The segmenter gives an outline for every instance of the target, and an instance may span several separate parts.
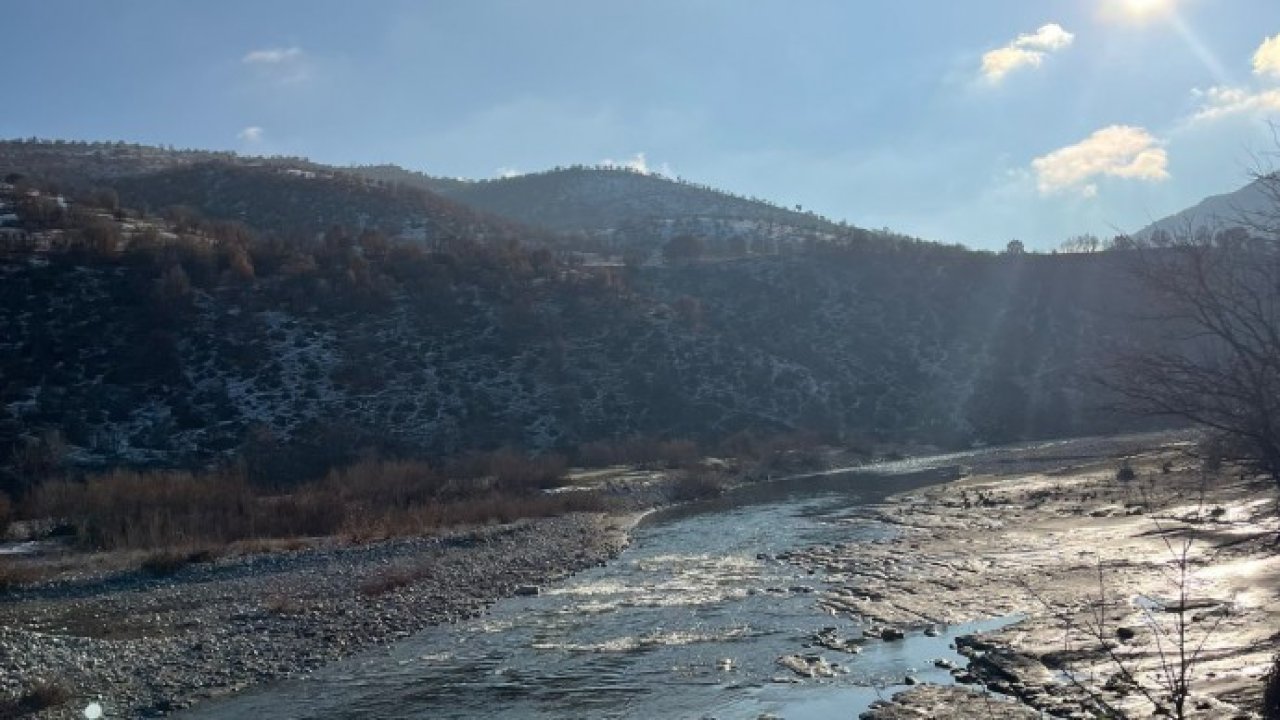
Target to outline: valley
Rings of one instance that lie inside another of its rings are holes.
[[[8,528],[0,559],[0,710],[52,718],[91,702],[115,716],[262,717],[653,717],[655,712],[716,717],[970,718],[980,705],[992,717],[1152,716],[1172,696],[1204,717],[1251,717],[1271,668],[1272,487],[1252,467],[1174,414],[1131,412],[1115,358],[1197,350],[1148,321],[1162,288],[1142,282],[1144,247],[1114,242],[1106,252],[976,251],[863,228],[631,169],[577,166],[498,181],[448,181],[400,169],[108,144],[0,142],[0,519]],[[1206,637],[1176,693],[1169,690],[1169,618],[1189,619],[1163,588],[1173,547],[1185,547],[1182,591],[1194,586],[1195,616],[1177,637]]]

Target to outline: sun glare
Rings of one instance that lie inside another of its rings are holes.
[[[1175,0],[1104,0],[1104,14],[1111,19],[1133,22],[1143,22],[1168,15],[1174,8]]]

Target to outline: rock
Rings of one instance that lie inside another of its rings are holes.
[[[901,630],[891,627],[887,627],[880,630],[878,636],[883,641],[899,641],[904,639],[905,635]]]
[[[932,661],[934,666],[941,669],[951,670],[956,668],[956,665],[950,660],[943,658],[937,658]]]
[[[538,596],[540,593],[540,587],[536,585],[521,585],[516,587],[514,594],[517,596]]]
[[[913,676],[909,675],[904,678],[904,684],[909,686],[913,686],[920,683],[919,679]]]
[[[938,637],[942,634],[940,629],[935,626],[930,626],[924,630],[924,635],[928,637]]]
[[[823,657],[816,655],[801,656],[792,654],[779,657],[776,663],[790,670],[798,676],[811,678],[822,677],[834,677],[836,673]]]
[[[812,637],[813,644],[832,650],[854,654],[861,653],[861,639],[839,638],[837,627],[825,627]]]
[[[1132,628],[1122,626],[1117,628],[1116,633],[1117,638],[1122,641],[1128,641],[1133,639],[1136,635],[1136,630]]]

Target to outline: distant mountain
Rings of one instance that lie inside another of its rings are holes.
[[[1270,225],[1280,224],[1280,199],[1277,195],[1278,186],[1274,180],[1259,179],[1233,192],[1209,197],[1194,206],[1154,222],[1134,234],[1135,238],[1146,239],[1159,230],[1175,236],[1204,229],[1215,231],[1234,227],[1256,225],[1270,215]]]
[[[525,223],[562,231],[618,228],[637,220],[654,218],[675,219],[703,217],[775,222],[800,227],[836,225],[818,216],[780,207],[761,200],[745,198],[707,187],[623,168],[577,166],[492,180],[464,181],[431,177],[392,166],[380,166],[373,168],[352,168],[356,172],[371,177],[417,185],[485,211]]]
[[[314,235],[337,225],[355,231],[378,230],[391,237],[440,242],[465,237],[472,240],[499,241],[514,238],[546,242],[538,232],[475,210],[417,185],[380,181],[299,158],[244,157],[231,153],[168,149],[120,143],[83,143],[32,141],[0,142],[0,176],[17,174],[55,185],[66,194],[84,196],[108,187],[124,206],[156,213],[175,208],[193,209],[208,218],[241,222],[262,231]]]
[[[873,238],[910,239],[884,232],[870,232],[797,209],[789,209],[760,199],[737,196],[717,189],[624,168],[576,166],[500,179],[472,181],[434,177],[392,165],[353,167],[352,172],[380,181],[410,185],[434,192],[479,210],[527,225],[562,232],[570,248],[620,254],[637,251],[650,256],[674,237],[683,235],[697,238],[706,247],[708,256],[726,258],[773,253],[815,242],[858,242]]]

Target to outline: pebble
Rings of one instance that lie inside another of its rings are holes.
[[[137,717],[172,711],[213,696],[228,694],[258,683],[307,672],[370,647],[402,639],[429,626],[476,615],[498,598],[516,593],[537,594],[543,583],[607,561],[625,546],[623,535],[604,531],[597,517],[571,515],[498,526],[437,538],[399,539],[373,544],[224,559],[215,563],[189,566],[164,583],[138,574],[73,578],[12,593],[0,602],[0,696],[17,694],[39,677],[61,677],[79,697],[97,699],[117,717]],[[419,580],[371,597],[359,591],[362,582],[394,568],[414,567]],[[278,600],[290,600],[287,610]]]

